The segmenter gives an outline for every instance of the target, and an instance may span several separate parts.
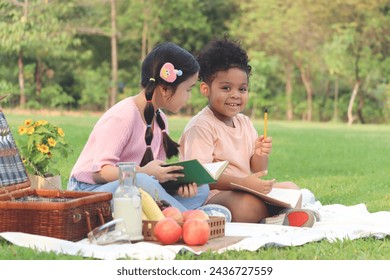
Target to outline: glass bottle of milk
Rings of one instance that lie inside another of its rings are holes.
[[[114,219],[122,218],[124,220],[127,232],[130,236],[130,241],[136,241],[143,240],[142,229],[142,213],[141,196],[136,184],[136,163],[132,162],[120,162],[116,165],[119,167],[119,186],[114,194],[113,198],[114,202]]]

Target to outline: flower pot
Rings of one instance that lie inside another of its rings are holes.
[[[62,176],[58,175],[51,177],[46,177],[46,178],[36,175],[28,174],[31,184],[31,188],[34,189],[51,189],[55,190],[57,189],[61,190],[62,188],[61,177]]]

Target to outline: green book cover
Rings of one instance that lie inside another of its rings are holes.
[[[169,181],[161,184],[167,191],[172,192],[176,191],[180,186],[191,183],[197,183],[198,186],[204,184],[214,183],[222,173],[229,163],[226,161],[213,163],[201,164],[198,160],[195,159],[183,161],[164,164],[163,166],[183,166],[185,169],[178,171],[186,176],[177,178],[177,181]]]

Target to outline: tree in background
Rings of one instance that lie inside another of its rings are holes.
[[[327,76],[324,68],[331,67],[327,73],[333,77],[336,71],[343,71],[343,73],[336,73],[337,77],[348,79],[346,69],[354,69],[355,82],[349,104],[348,115],[352,115],[352,108],[360,85],[367,66],[378,68],[387,57],[382,54],[388,52],[389,16],[389,4],[381,0],[367,2],[359,0],[339,1],[330,1],[322,0],[318,1],[296,0],[266,0],[260,1],[250,0],[240,3],[241,14],[230,26],[232,33],[243,41],[251,52],[264,52],[269,56],[276,56],[280,63],[279,72],[284,73],[285,99],[286,119],[291,120],[295,114],[300,111],[299,96],[292,96],[293,91],[294,72],[299,70],[300,81],[306,92],[306,112],[303,118],[310,121],[313,116],[313,104],[319,113],[326,108],[321,100],[327,100],[329,88],[326,84]],[[358,114],[360,122],[364,123],[362,108],[366,98],[360,95]],[[335,68],[337,59],[347,64]],[[347,43],[347,38],[354,40]],[[358,72],[360,78],[355,78]],[[319,114],[321,119],[325,114]],[[384,83],[390,82],[386,78]],[[363,57],[368,63],[362,61]],[[329,48],[333,43],[333,49]],[[351,60],[347,57],[356,58]],[[317,101],[313,98],[317,97]]]
[[[231,38],[240,40],[249,53],[252,67],[248,113],[253,117],[261,116],[265,105],[269,108],[274,118],[291,120],[296,119],[321,121],[338,120],[363,123],[386,122],[390,120],[389,50],[390,4],[385,0],[336,0],[332,1],[284,0],[241,1],[235,0],[104,0],[100,1],[90,0],[10,0],[0,2],[0,94],[13,93],[4,102],[12,106],[24,106],[30,108],[52,107],[103,111],[119,100],[138,92],[140,76],[139,69],[144,56],[155,44],[166,41],[175,42],[195,54],[210,40],[229,34]],[[192,115],[205,106],[207,100],[195,89],[193,95],[183,113]]]
[[[72,8],[72,4],[64,1],[30,1],[26,0],[20,1],[15,1],[4,2],[0,4],[1,13],[0,30],[0,45],[3,51],[13,57],[17,57],[18,72],[19,94],[20,97],[19,106],[24,107],[27,101],[25,90],[25,61],[34,61],[35,67],[34,73],[35,95],[36,100],[41,95],[43,74],[47,74],[49,77],[54,73],[50,67],[51,61],[71,54],[65,52],[70,45],[78,43],[73,40],[72,31],[66,28],[69,14]],[[65,102],[71,99],[64,97]],[[61,91],[56,93],[62,95]]]
[[[251,50],[264,51],[267,55],[279,57],[280,65],[280,69],[284,74],[286,109],[286,117],[289,121],[293,119],[293,88],[294,66],[300,72],[300,76],[307,94],[306,103],[306,112],[303,119],[312,120],[313,100],[314,93],[313,78],[313,70],[320,62],[316,54],[319,47],[327,37],[326,25],[328,24],[327,15],[325,7],[328,1],[323,0],[314,2],[309,5],[306,0],[267,0],[261,1],[251,0],[241,3],[242,15],[237,21],[242,24],[235,23],[232,27],[232,32],[243,40]]]

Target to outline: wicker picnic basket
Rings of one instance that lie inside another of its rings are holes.
[[[112,220],[111,205],[112,194],[107,192],[86,192],[55,190],[30,189],[30,182],[9,127],[1,108],[0,109],[0,232],[21,232],[58,238],[73,241],[77,241],[87,237],[87,233],[96,227]]]

